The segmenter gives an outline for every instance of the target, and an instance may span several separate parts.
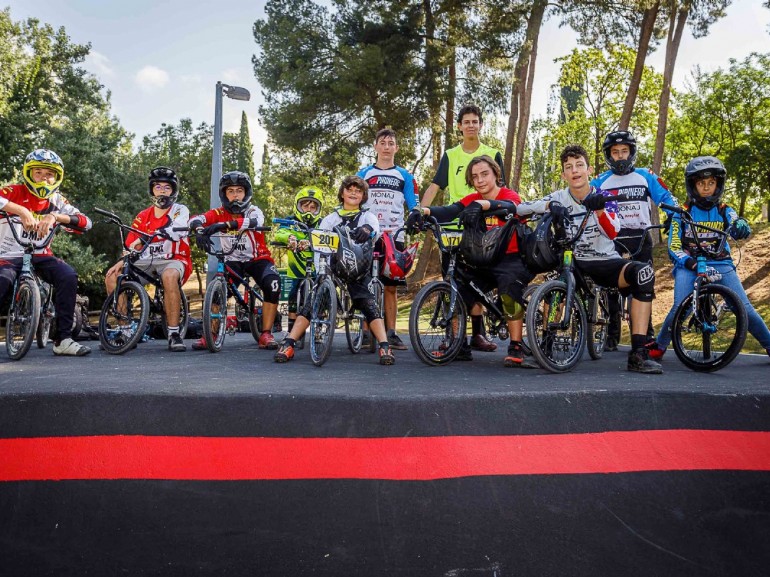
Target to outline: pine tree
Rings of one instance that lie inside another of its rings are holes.
[[[245,111],[242,114],[238,145],[237,170],[244,172],[252,178],[255,176],[255,170],[253,158],[253,147],[250,140],[247,117]]]

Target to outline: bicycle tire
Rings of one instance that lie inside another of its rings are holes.
[[[344,321],[346,338],[349,350],[354,354],[358,354],[361,351],[363,340],[365,320],[362,313],[354,311],[352,301],[347,293],[344,293],[342,308],[347,310]]]
[[[250,287],[248,294],[248,312],[249,328],[253,338],[258,344],[261,334],[263,320],[262,311],[263,302],[260,294],[255,287]]]
[[[320,367],[324,364],[330,355],[336,326],[337,300],[336,290],[331,279],[327,278],[314,290],[310,323],[310,351],[313,364]]]
[[[100,343],[105,351],[110,354],[122,354],[131,349],[138,343],[146,332],[149,319],[150,302],[146,291],[142,285],[134,281],[123,281],[118,289],[106,298],[100,314],[98,331]],[[117,305],[122,297],[125,301],[125,312],[119,312]]]
[[[185,338],[189,323],[189,300],[180,286],[180,306],[179,329],[179,334],[182,339]],[[168,324],[165,312],[165,306],[161,314],[161,318],[164,336],[168,339],[169,336],[168,331]]]
[[[23,278],[19,282],[12,299],[6,323],[6,348],[10,359],[19,360],[27,354],[35,337],[40,318],[41,302],[40,292],[36,282],[30,278]]]
[[[726,286],[717,284],[704,284],[699,290],[697,313],[693,306],[692,292],[677,308],[671,330],[673,347],[678,358],[689,369],[699,372],[714,372],[727,366],[734,360],[741,350],[745,341],[748,325],[746,310],[737,294]],[[714,332],[704,330],[699,318],[715,325]]]
[[[50,340],[50,331],[56,316],[53,304],[49,302],[44,311],[42,306],[36,334],[36,343],[38,348],[45,348]]]
[[[532,284],[529,284],[524,290],[522,294],[522,299],[524,303],[525,313],[526,315],[526,309],[528,305],[532,295],[535,291],[539,287],[541,283],[536,283]],[[529,341],[527,333],[526,323],[523,323],[522,332],[522,343],[528,353],[531,352],[529,346]]]
[[[202,316],[203,322],[203,334],[208,350],[213,353],[219,352],[222,348],[226,336],[227,320],[227,289],[224,279],[216,279],[207,288],[204,298],[204,303]]]
[[[609,323],[609,305],[608,294],[605,289],[600,289],[596,295],[597,302],[595,303],[597,319],[588,319],[587,328],[587,347],[589,355],[593,360],[598,360],[602,358],[608,335]]]
[[[312,284],[309,278],[305,277],[298,287],[296,298],[297,298],[297,312],[300,313],[306,308],[308,302],[312,296]],[[300,349],[304,349],[305,343],[305,333],[296,341],[296,348]]]
[[[558,322],[562,316],[567,289],[566,285],[563,281],[554,280],[543,283],[532,295],[526,314],[526,322],[529,344],[532,354],[542,368],[554,373],[561,373],[570,371],[580,362],[586,343],[587,324],[585,311],[575,295],[569,304],[572,313],[570,325],[564,329],[548,328],[546,321],[550,317],[550,322]],[[559,312],[550,315],[555,306],[559,306]]]
[[[413,350],[421,361],[431,366],[446,365],[455,359],[465,341],[467,313],[464,303],[458,293],[456,297],[454,310],[451,310],[451,285],[445,281],[437,281],[425,285],[416,295],[411,307],[409,321],[409,335]]]

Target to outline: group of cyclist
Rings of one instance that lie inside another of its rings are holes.
[[[662,372],[661,359],[670,341],[673,312],[691,290],[696,267],[691,226],[673,213],[668,238],[675,282],[674,307],[654,339],[650,314],[655,293],[652,245],[647,231],[655,204],[678,205],[659,177],[635,166],[638,145],[629,131],[611,132],[602,145],[609,170],[594,178],[588,154],[582,146],[569,145],[560,154],[561,174],[567,186],[538,200],[523,202],[516,192],[506,187],[501,154],[478,140],[483,123],[481,110],[469,104],[461,109],[456,120],[462,143],[444,153],[435,177],[420,201],[414,176],[394,162],[398,147],[395,131],[380,129],[374,140],[376,162],[342,181],[337,196],[338,205],[324,217],[327,201],[319,186],[306,186],[296,194],[290,219],[304,226],[280,225],[273,239],[288,249],[289,315],[287,336],[279,344],[271,334],[282,289],[280,277],[263,232],[264,214],[254,203],[250,176],[236,171],[225,174],[218,183],[221,207],[191,217],[186,206],[178,202],[179,182],[173,169],[156,166],[148,175],[150,206],[136,215],[123,249],[136,253],[135,265],[162,281],[169,351],[186,351],[179,328],[181,287],[192,272],[188,229],[201,249],[211,252],[212,235],[220,236],[230,268],[253,279],[264,295],[258,348],[275,350],[275,362],[290,362],[310,322],[310,302],[298,306],[297,289],[313,262],[308,229],[341,230],[349,253],[370,266],[353,266],[340,256],[332,261],[375,340],[380,365],[394,364],[394,350],[407,349],[396,331],[397,289],[405,275],[386,275],[382,308],[371,288],[371,254],[404,255],[407,250],[405,234],[419,231],[426,217],[461,227],[465,249],[454,273],[460,295],[470,313],[472,333],[455,360],[472,360],[472,351],[492,352],[497,349],[485,333],[482,308],[470,287],[471,281],[486,291],[496,288],[511,338],[503,364],[508,367],[538,367],[523,340],[524,290],[535,276],[527,265],[521,235],[509,224],[514,215],[520,223],[538,214],[566,234],[583,225],[574,249],[575,266],[597,284],[630,296],[631,344],[627,370],[653,375]],[[63,161],[53,151],[40,149],[28,154],[23,167],[23,183],[0,189],[0,210],[18,219],[0,219],[0,300],[10,291],[20,270],[23,250],[7,227],[41,237],[57,224],[82,232],[91,228],[91,220],[67,202],[59,191],[64,175]],[[739,241],[752,233],[747,222],[721,201],[727,173],[722,163],[714,157],[696,157],[685,169],[687,202],[682,208],[698,223],[706,223]],[[56,322],[53,352],[57,355],[85,356],[91,350],[70,337],[77,285],[77,272],[45,247],[32,256],[37,274],[55,287]],[[721,272],[721,282],[736,292],[748,313],[748,330],[770,354],[770,330],[745,296],[726,242],[722,254],[707,264]],[[476,236],[505,229],[491,266],[474,266],[473,251],[490,250]],[[604,350],[616,350],[620,335],[619,301],[611,298],[609,336]],[[123,260],[110,267],[104,280],[108,294],[114,291]],[[437,192],[446,188],[448,200],[445,206],[432,206]],[[207,349],[204,337],[194,342],[192,349]],[[638,255],[634,261],[620,256],[626,252]]]

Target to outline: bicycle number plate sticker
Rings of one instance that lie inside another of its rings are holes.
[[[459,246],[462,235],[462,232],[456,231],[445,231],[441,233],[441,240],[443,245],[447,247],[454,247]]]
[[[336,232],[315,229],[311,231],[311,241],[314,251],[319,253],[330,254],[336,252],[339,244],[339,238]]]

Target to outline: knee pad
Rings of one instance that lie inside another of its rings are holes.
[[[265,278],[261,287],[263,291],[263,297],[265,302],[273,304],[277,304],[279,301],[281,290],[281,281],[279,276],[275,275],[270,275]]]
[[[360,309],[365,318],[368,323],[369,323],[382,317],[374,298],[368,298],[364,299],[355,299],[354,304],[355,307]]]
[[[525,310],[523,305],[515,300],[510,295],[505,294],[501,295],[502,309],[505,316],[506,320],[518,321],[524,319]]]
[[[651,302],[654,298],[654,293],[655,275],[653,267],[649,264],[644,262],[632,261],[624,268],[624,277],[626,281],[630,286],[632,296],[636,299],[642,302]]]

